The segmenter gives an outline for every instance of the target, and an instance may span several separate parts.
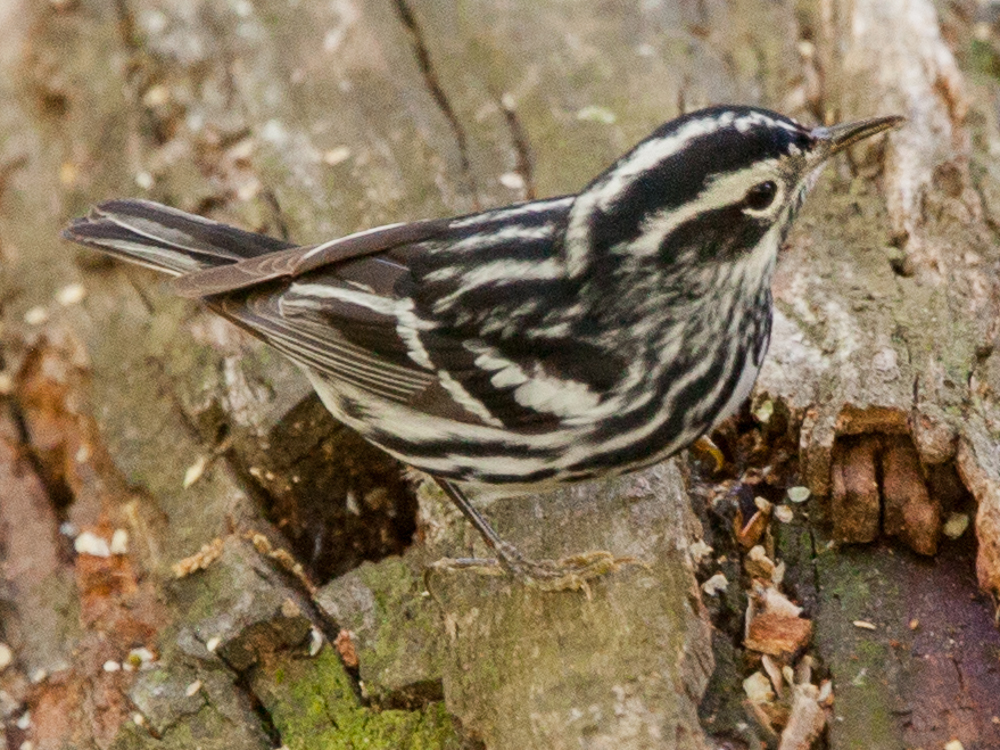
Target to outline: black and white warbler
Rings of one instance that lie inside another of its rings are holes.
[[[685,115],[661,126],[576,195],[528,202],[466,216],[385,226],[304,248],[142,200],[112,200],[67,227],[65,237],[177,277],[175,288],[279,349],[304,370],[329,411],[395,457],[434,476],[512,572],[551,585],[573,585],[616,564],[606,552],[562,564],[524,560],[469,503],[456,483],[536,485],[619,474],[651,465],[686,447],[735,411],[751,390],[768,347],[772,312],[770,282],[780,245],[824,161],[847,146],[898,125],[902,117],[883,117],[830,127],[807,128],[777,113],[749,107],[716,107]]]

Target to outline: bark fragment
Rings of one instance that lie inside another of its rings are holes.
[[[835,539],[847,542],[871,542],[878,536],[881,514],[879,487],[877,472],[877,456],[879,448],[879,438],[869,435],[853,441],[840,441],[833,467],[833,490],[831,505]]]
[[[882,486],[884,498],[884,530],[888,535],[897,537],[915,551],[926,556],[936,554],[942,525],[941,502],[929,495],[927,484],[922,472],[920,459],[912,442],[907,438],[886,439],[881,456]]]

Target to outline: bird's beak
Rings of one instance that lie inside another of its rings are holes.
[[[817,127],[812,131],[812,135],[817,141],[817,145],[813,152],[819,157],[816,161],[823,161],[846,149],[857,142],[877,134],[899,126],[906,119],[901,116],[886,116],[849,123],[845,123],[827,127]]]

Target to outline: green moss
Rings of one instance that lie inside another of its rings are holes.
[[[176,589],[184,608],[186,620],[193,623],[212,619],[218,616],[220,609],[220,603],[229,603],[233,598],[234,593],[242,590],[237,586],[239,582],[230,567],[221,565],[211,567],[207,574],[180,581]]]
[[[416,750],[445,750],[461,747],[452,720],[441,703],[433,703],[421,710],[412,711],[396,710],[379,711],[362,705],[355,694],[352,682],[333,649],[325,649],[316,659],[292,661],[257,676],[256,686],[286,746],[293,750],[371,750],[405,748]],[[276,677],[279,673],[284,677],[279,681]]]
[[[440,635],[440,613],[430,599],[421,594],[422,580],[401,558],[385,559],[378,564],[362,566],[357,572],[361,580],[374,596],[377,624],[371,631],[362,659],[362,678],[366,681],[374,698],[379,699],[383,684],[390,691],[401,682],[439,678],[441,672]],[[405,676],[400,674],[401,669],[409,670]]]
[[[968,66],[971,71],[995,79],[1000,79],[1000,54],[992,45],[985,41],[973,39],[970,44],[968,52]]]
[[[128,722],[121,728],[110,747],[110,750],[142,750],[152,744],[148,733],[143,733],[133,723]]]
[[[820,654],[830,670],[835,683],[837,716],[852,717],[852,721],[839,721],[834,724],[831,745],[839,750],[858,748],[885,749],[898,747],[898,716],[894,711],[901,702],[898,693],[901,678],[898,673],[901,667],[890,645],[890,631],[886,624],[899,619],[903,597],[898,582],[898,562],[893,555],[870,547],[842,547],[835,553],[816,558],[817,573],[821,582],[822,599],[816,618],[816,639]],[[853,623],[858,620],[874,622],[878,629],[874,631],[856,628]]]

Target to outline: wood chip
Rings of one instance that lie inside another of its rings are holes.
[[[766,399],[757,406],[753,413],[758,422],[762,424],[767,424],[773,415],[774,409],[773,401]]]
[[[340,655],[344,665],[350,669],[356,669],[359,664],[356,648],[353,641],[352,634],[349,630],[343,629],[339,632],[334,642],[334,646]]]
[[[576,114],[576,120],[592,122],[603,124],[614,124],[617,118],[614,112],[607,108],[597,105],[589,105],[581,108]]]
[[[772,586],[755,587],[753,595],[756,606],[753,612],[758,613],[767,612],[773,614],[778,614],[789,617],[798,617],[803,612],[802,608],[790,600],[782,593]]]
[[[711,577],[702,584],[702,589],[707,596],[714,596],[727,588],[729,583],[724,574],[720,572]]]
[[[794,518],[794,512],[792,508],[786,505],[779,505],[774,510],[773,516],[782,523],[790,523]]]
[[[881,507],[876,463],[880,442],[876,436],[865,436],[839,441],[835,448],[832,475],[831,513],[833,524],[833,535],[836,540],[853,543],[864,543],[873,541],[878,536]]]
[[[210,456],[200,456],[193,464],[186,469],[182,484],[183,489],[187,489],[194,485],[203,475],[210,461]]]
[[[525,186],[525,181],[522,175],[516,172],[509,172],[501,175],[498,179],[501,185],[512,190],[523,190]]]
[[[759,578],[767,581],[772,579],[776,567],[774,562],[768,558],[763,547],[759,545],[755,545],[749,552],[744,562],[744,568],[749,576],[755,578]]]
[[[34,306],[24,313],[23,319],[26,324],[31,325],[40,325],[44,323],[48,320],[49,314],[47,310],[41,306]]]
[[[86,296],[86,289],[82,284],[76,283],[65,286],[56,293],[56,301],[63,306],[69,306],[80,303]]]
[[[811,621],[801,618],[769,613],[763,613],[753,618],[749,624],[745,644],[748,649],[773,656],[791,656],[807,645],[811,637],[812,627]]]
[[[323,155],[323,159],[324,163],[330,166],[335,166],[348,160],[351,156],[351,149],[347,146],[339,146],[326,151]]]
[[[930,556],[937,552],[942,525],[942,514],[940,501],[929,494],[919,456],[911,439],[906,437],[886,437],[880,459],[882,479],[883,515],[883,530],[888,535],[896,537],[917,553]]]
[[[846,403],[837,417],[835,428],[837,435],[888,434],[908,434],[910,430],[909,423],[909,412],[897,408],[873,406],[857,407]]]
[[[785,680],[781,666],[771,655],[764,654],[761,660],[762,665],[771,682],[775,692],[779,698],[783,697],[784,693]]]
[[[809,499],[811,495],[811,491],[806,486],[796,486],[794,487],[790,487],[786,492],[789,500],[794,503],[799,504],[803,503]]]
[[[970,518],[968,514],[958,513],[950,513],[945,521],[942,530],[943,534],[950,539],[959,539],[965,532],[970,524]]]
[[[768,525],[769,513],[757,511],[743,528],[737,531],[737,539],[739,543],[744,550],[748,550],[757,545],[766,530]]]
[[[310,632],[310,637],[309,656],[315,658],[323,648],[324,640],[322,632],[313,625]]]
[[[116,529],[113,533],[109,548],[112,555],[125,555],[128,551],[128,542],[129,538],[127,530],[123,529]]]
[[[758,671],[746,678],[743,682],[743,686],[744,692],[752,703],[760,703],[773,701],[775,698],[771,682],[765,674]]]
[[[693,561],[697,564],[701,563],[712,553],[713,548],[707,544],[704,540],[699,539],[689,545],[688,550]]]
[[[809,750],[812,746],[813,742],[824,729],[826,722],[826,713],[818,701],[818,689],[813,685],[802,685],[795,688],[789,720],[781,736],[779,750]]]
[[[176,578],[183,578],[201,570],[207,569],[222,553],[224,546],[224,539],[216,537],[212,542],[206,544],[196,553],[175,563],[171,568]]]
[[[74,539],[74,549],[78,554],[106,558],[111,556],[111,552],[108,541],[90,531],[85,531]]]

